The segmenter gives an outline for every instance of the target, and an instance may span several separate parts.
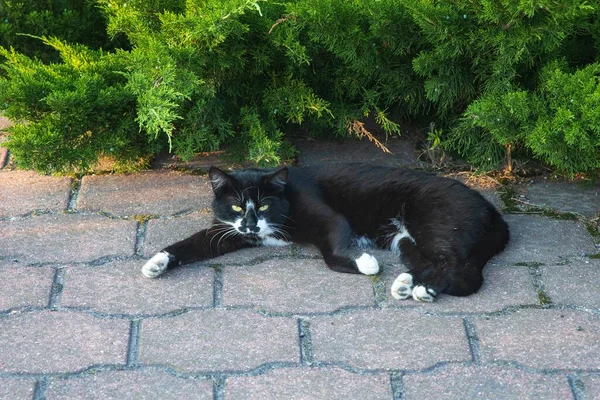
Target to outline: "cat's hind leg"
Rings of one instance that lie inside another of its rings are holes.
[[[310,242],[319,248],[328,267],[333,270],[338,272],[370,275],[374,275],[378,273],[380,269],[377,259],[366,251],[358,249],[353,245],[353,239],[355,236],[347,219],[342,215],[323,205],[320,205],[314,208],[318,212],[313,211],[312,219],[309,226],[301,228],[305,231],[319,232],[319,234],[313,234],[310,238]]]

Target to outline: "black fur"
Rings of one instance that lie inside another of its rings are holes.
[[[238,171],[227,174],[214,167],[209,172],[215,195],[213,203],[214,225],[164,249],[169,255],[168,267],[205,259],[246,247],[260,246],[264,243],[256,221],[266,219],[275,230],[269,237],[300,243],[311,243],[319,248],[328,267],[338,272],[359,273],[355,260],[364,252],[353,246],[357,237],[366,236],[380,248],[389,249],[398,224],[404,225],[414,240],[405,237],[398,243],[402,258],[416,282],[441,293],[463,296],[476,292],[483,282],[482,269],[490,258],[504,249],[509,239],[508,226],[493,206],[477,192],[457,181],[418,171],[356,164],[344,164],[322,167],[300,168],[284,168],[274,171],[251,169]],[[252,200],[256,208],[236,213],[231,205],[244,208],[248,200]],[[228,223],[245,215],[237,231]],[[258,211],[265,203],[269,209]]]

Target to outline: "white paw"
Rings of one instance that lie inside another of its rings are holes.
[[[411,274],[407,273],[401,273],[394,281],[391,287],[391,293],[394,298],[401,300],[406,299],[412,295],[413,289],[413,278]]]
[[[160,275],[166,270],[169,262],[169,253],[165,252],[159,252],[150,259],[142,268],[142,273],[145,277],[152,278],[158,277]]]
[[[437,293],[434,290],[421,285],[416,285],[418,286],[415,286],[412,292],[412,296],[414,300],[425,302],[433,302]]]
[[[355,260],[358,269],[362,274],[369,275],[373,275],[379,273],[379,265],[377,259],[369,254],[363,253],[359,258]]]

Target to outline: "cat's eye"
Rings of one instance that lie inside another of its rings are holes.
[[[265,204],[266,205],[262,205],[259,209],[259,211],[266,211],[269,207],[269,205]]]
[[[236,205],[232,205],[231,208],[234,209],[232,210],[236,212],[240,212],[242,211],[242,207]]]

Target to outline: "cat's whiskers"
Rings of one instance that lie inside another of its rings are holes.
[[[218,241],[217,244],[217,251],[221,252],[220,251],[220,244],[223,239],[230,236],[234,237],[235,236],[240,234],[240,232],[236,229],[232,229],[224,233]]]

